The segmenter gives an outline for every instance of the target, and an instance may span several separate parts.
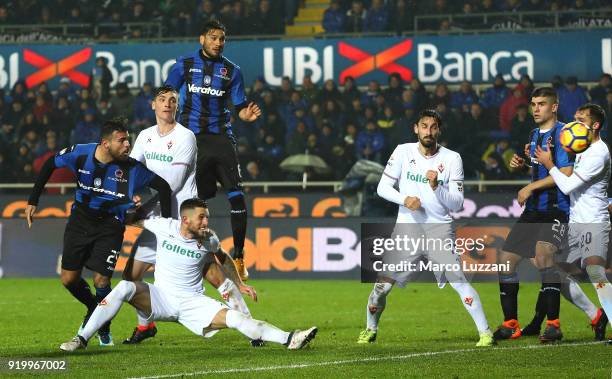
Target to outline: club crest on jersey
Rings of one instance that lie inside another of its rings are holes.
[[[100,187],[102,183],[102,180],[99,178],[95,178],[94,181],[94,186],[96,187]]]
[[[168,151],[169,150],[172,148],[173,144],[172,140],[171,142],[170,140],[167,144]]]
[[[438,166],[438,170],[441,174],[443,172],[445,168],[443,164],[441,162],[440,165]]]
[[[205,75],[203,79],[203,82],[204,86],[210,86],[211,82],[212,82],[212,78],[208,75]]]
[[[230,79],[227,75],[228,71],[226,67],[221,67],[219,70],[219,74],[214,74],[215,77],[218,77],[225,80],[230,80]]]

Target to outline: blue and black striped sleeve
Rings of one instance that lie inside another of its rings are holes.
[[[231,86],[230,91],[232,104],[234,105],[236,112],[240,112],[242,109],[247,107],[247,99],[244,87],[244,82],[242,74],[239,66],[235,66],[235,67],[232,73]]]
[[[171,68],[168,74],[168,76],[165,82],[165,85],[169,85],[178,91],[183,85],[185,80],[184,75],[184,70],[183,57],[179,57],[176,62]]]

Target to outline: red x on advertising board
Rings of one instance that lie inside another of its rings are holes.
[[[404,81],[411,81],[413,75],[412,70],[399,64],[395,63],[396,60],[410,53],[413,46],[413,41],[409,39],[397,44],[383,51],[373,55],[345,42],[339,42],[338,47],[340,55],[357,63],[342,71],[339,78],[340,84],[344,84],[345,78],[349,76],[357,78],[377,69],[389,74],[398,73]]]
[[[83,87],[89,86],[90,75],[81,72],[74,69],[89,60],[92,55],[92,48],[88,47],[78,51],[60,60],[55,62],[29,49],[24,49],[23,54],[23,58],[25,62],[39,69],[40,70],[28,76],[25,81],[27,88],[30,88],[59,75],[65,76],[75,83]]]

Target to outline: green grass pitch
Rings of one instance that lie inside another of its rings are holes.
[[[496,377],[513,378],[535,377],[610,378],[612,374],[612,346],[595,343],[585,315],[563,299],[561,317],[564,342],[553,346],[541,346],[535,337],[503,342],[494,348],[474,348],[478,338],[473,323],[451,287],[440,290],[433,284],[414,284],[405,289],[396,288],[388,298],[387,309],[382,318],[377,343],[365,346],[354,344],[365,322],[365,305],[372,285],[349,281],[315,281],[251,280],[259,293],[260,303],[248,302],[255,318],[268,321],[284,329],[319,326],[319,333],[310,348],[300,351],[287,351],[282,346],[270,344],[262,348],[251,348],[247,339],[234,331],[224,330],[209,340],[198,337],[176,323],[158,323],[158,336],[137,346],[121,345],[121,341],[130,334],[135,324],[135,313],[129,305],[125,304],[111,326],[116,346],[101,348],[94,337],[86,350],[68,355],[58,350],[59,344],[73,337],[83,314],[83,308],[61,285],[58,279],[2,279],[0,286],[0,377],[22,377],[33,375],[93,378],[158,377],[207,377],[266,378],[291,377],[319,378],[390,377],[429,377],[452,378]],[[18,373],[7,370],[6,359],[68,359],[68,370],[64,372]],[[496,283],[474,284],[480,294],[491,328],[502,320]],[[519,293],[521,322],[526,323],[532,314],[538,286],[534,284],[523,284]],[[589,296],[595,300],[594,290],[584,285]],[[208,293],[217,297],[217,291],[207,289]]]

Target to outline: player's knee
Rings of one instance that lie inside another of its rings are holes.
[[[240,312],[231,309],[227,309],[225,313],[225,323],[228,328],[237,329],[239,329],[244,321],[248,318],[250,318],[248,316]]]
[[[122,280],[117,284],[113,290],[117,295],[120,298],[124,301],[130,301],[136,293],[136,287],[135,283],[130,281]]]
[[[78,283],[80,279],[81,278],[77,275],[72,274],[74,273],[68,273],[62,272],[60,276],[61,281],[64,287],[68,288]]]
[[[97,288],[102,288],[109,287],[111,282],[110,283],[110,278],[102,275],[94,275],[93,282],[94,280],[94,286]]]

